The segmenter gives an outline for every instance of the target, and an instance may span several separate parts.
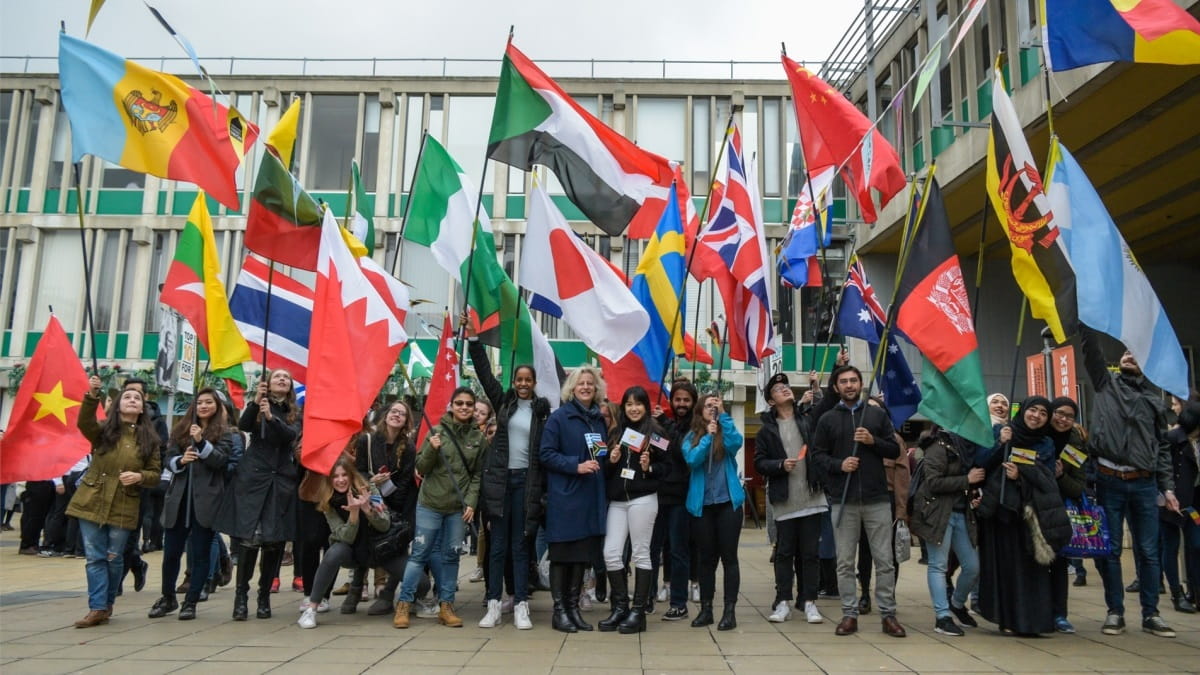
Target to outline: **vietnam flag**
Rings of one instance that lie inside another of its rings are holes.
[[[61,325],[55,316],[51,315],[47,326],[30,361],[14,402],[7,431],[0,446],[0,483],[6,484],[22,481],[46,480],[62,476],[81,458],[90,451],[90,444],[77,428],[79,408],[88,387],[87,377]]]

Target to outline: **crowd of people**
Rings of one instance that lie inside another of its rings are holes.
[[[170,430],[138,380],[127,381],[100,419],[101,381],[93,376],[77,423],[94,450],[61,479],[24,485],[20,554],[85,556],[89,612],[74,625],[83,629],[110,621],[127,572],[140,592],[149,569],[138,553],[162,547],[162,590],[147,615],[191,620],[216,587],[235,581],[231,618],[248,620],[251,581],[257,576],[255,618],[269,619],[285,559],[294,564],[300,628],[315,629],[335,594],[345,595],[338,611],[350,615],[375,592],[367,615],[390,615],[396,629],[409,628],[412,615],[462,627],[456,600],[465,541],[475,541],[485,595],[479,627],[496,629],[510,612],[516,630],[531,630],[531,593],[549,590],[553,630],[640,633],[662,602],[661,620],[733,630],[740,593],[739,545],[747,496],[738,462],[746,441],[719,394],[703,394],[687,379],[675,380],[666,397],[639,387],[608,393],[601,370],[583,365],[567,375],[557,409],[534,392],[539,374],[528,364],[515,367],[508,389],[495,378],[485,348],[472,337],[468,343],[480,390],[459,386],[445,411],[419,411],[399,399],[374,410],[327,475],[307,470],[299,455],[302,413],[289,372],[271,370],[239,412],[215,389],[200,390]],[[936,633],[958,637],[984,619],[1008,635],[1074,633],[1068,610],[1069,585],[1087,585],[1087,568],[1063,553],[1075,534],[1066,508],[1092,499],[1106,516],[1112,553],[1095,558],[1107,607],[1104,634],[1125,631],[1125,588],[1120,553],[1126,524],[1132,534],[1142,629],[1160,637],[1176,635],[1157,607],[1163,575],[1175,610],[1192,614],[1200,572],[1200,518],[1196,515],[1200,402],[1174,399],[1168,408],[1128,352],[1111,373],[1088,335],[1083,336],[1084,362],[1093,389],[1091,422],[1085,426],[1076,400],[1030,396],[1014,408],[1000,393],[989,398],[995,442],[985,447],[937,425],[908,440],[894,428],[888,409],[842,351],[823,389],[814,371],[799,397],[785,373],[773,375],[761,393],[768,404],[749,455],[742,460],[764,478],[775,587],[768,620],[783,623],[799,608],[808,623],[823,623],[818,598],[840,599],[836,635],[855,634],[861,617],[876,609],[886,636],[905,638],[894,591],[900,563],[909,557],[908,531],[920,539]],[[593,627],[582,612],[593,601],[608,602],[610,612]],[[722,570],[720,615],[715,614],[718,565]]]

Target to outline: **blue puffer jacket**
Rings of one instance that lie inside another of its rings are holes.
[[[686,502],[686,507],[689,513],[699,518],[703,512],[706,483],[706,467],[712,443],[712,435],[706,434],[697,441],[690,431],[683,441],[683,455],[691,471]],[[745,494],[738,475],[736,457],[743,444],[743,437],[734,424],[732,417],[727,413],[722,413],[719,421],[723,438],[724,449],[725,477],[733,508],[737,511],[741,509],[745,499]]]
[[[546,476],[546,538],[548,542],[567,542],[605,534],[607,505],[604,475],[602,471],[586,474],[578,474],[578,464],[592,459],[587,434],[595,434],[594,438],[604,442],[607,434],[606,426],[597,406],[585,409],[574,400],[564,404],[550,415],[542,432],[539,457]]]

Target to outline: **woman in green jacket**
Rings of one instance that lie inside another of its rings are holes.
[[[103,425],[96,418],[102,383],[97,376],[89,378],[90,389],[82,401],[77,423],[79,429],[92,446],[93,459],[65,513],[77,519],[85,546],[89,612],[74,625],[78,628],[87,628],[107,622],[110,617],[119,582],[123,574],[123,552],[127,538],[138,525],[141,489],[155,486],[160,482],[161,462],[159,454],[160,440],[148,415],[142,393],[136,389],[126,389],[110,406]]]

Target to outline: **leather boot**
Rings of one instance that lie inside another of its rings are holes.
[[[635,568],[635,589],[631,609],[619,626],[618,631],[622,634],[631,634],[644,632],[646,628],[646,615],[645,611],[647,600],[650,596],[654,573],[650,570]]]
[[[711,601],[706,603],[702,602],[700,610],[690,624],[693,627],[702,627],[710,625],[714,622],[712,610],[712,606]]]
[[[587,565],[580,563],[570,565],[565,601],[567,608],[567,613],[575,627],[581,631],[593,631],[593,626],[587,623],[582,616],[580,609],[579,600],[583,587],[583,580]]]
[[[610,595],[611,612],[608,617],[599,621],[597,625],[600,632],[611,632],[616,631],[629,612],[628,581],[623,570],[607,572]]]
[[[340,610],[340,614],[354,614],[357,610],[357,606],[361,600],[362,590],[362,586],[352,584],[349,589],[341,605]],[[390,602],[388,609],[390,613]]]
[[[251,579],[254,573],[257,556],[257,549],[243,546],[239,546],[237,553],[236,580],[234,605],[232,617],[236,621],[245,621],[248,616],[248,596]]]
[[[1181,586],[1176,586],[1171,589],[1172,602],[1175,610],[1182,613],[1192,614],[1196,613],[1196,608],[1184,592]]]
[[[77,628],[88,628],[108,622],[109,614],[106,610],[90,610],[83,619],[77,621],[73,624]]]
[[[570,574],[567,564],[551,562],[549,573],[549,585],[553,603],[552,626],[557,631],[568,633],[574,633],[578,632],[567,611],[566,598],[568,594],[567,587],[567,580]]]
[[[258,592],[257,601],[256,618],[263,619],[267,619],[271,618],[272,614],[270,603],[270,592],[268,583],[266,590],[260,587]]]
[[[452,604],[447,602],[441,602],[439,607],[438,622],[443,625],[450,627],[463,627],[463,622],[455,613]]]
[[[723,631],[731,630],[736,627],[737,624],[735,614],[735,603],[725,603],[723,613],[718,625],[718,630]]]
[[[232,615],[233,621],[246,621],[248,616],[248,589],[243,589],[239,587],[235,592],[234,605]]]
[[[607,575],[597,575],[595,581],[595,592],[596,600],[602,603],[606,601],[608,597],[608,590],[606,580]]]

